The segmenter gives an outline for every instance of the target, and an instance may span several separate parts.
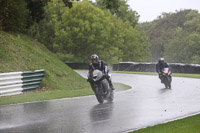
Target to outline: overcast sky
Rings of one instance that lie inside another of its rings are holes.
[[[170,13],[169,12],[175,13],[177,9],[177,11],[178,11],[182,9],[194,9],[199,11],[200,14],[200,0],[128,0],[128,3],[133,10],[138,12],[139,16],[140,14],[139,22],[151,21],[155,19],[162,14],[162,12]]]

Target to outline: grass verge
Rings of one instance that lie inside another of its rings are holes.
[[[38,90],[19,95],[7,96],[0,97],[0,105],[14,104],[19,103],[28,102],[39,101],[55,99],[66,98],[76,97],[83,96],[94,95],[94,93],[90,87],[86,89],[74,90],[42,90],[44,91]],[[116,91],[120,91],[129,89],[131,88],[130,86],[119,83],[114,83],[114,85],[116,89]]]
[[[73,90],[52,90],[38,91],[30,92],[23,94],[20,95],[6,96],[1,97],[0,105],[4,105],[20,103],[28,102],[39,101],[55,99],[66,98],[81,96],[91,95],[93,94],[92,90],[88,88],[89,89]]]
[[[132,132],[133,133],[200,133],[200,114],[197,115],[193,116],[192,116],[182,119],[166,123],[157,125],[155,126],[149,127]]]

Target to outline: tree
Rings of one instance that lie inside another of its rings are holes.
[[[111,13],[112,14],[114,15],[115,13],[116,15],[119,10],[120,4],[120,0],[96,0],[98,6],[102,9],[108,9]]]
[[[129,22],[134,28],[137,24],[139,19],[139,16],[137,12],[132,10],[129,5],[128,5],[126,0],[96,0],[96,2],[97,6],[104,10],[106,10],[106,9],[110,11],[112,15],[115,15],[124,21],[124,22],[129,21]]]
[[[171,62],[187,63],[191,63],[198,64],[200,63],[200,34],[195,32],[189,33],[191,32],[184,32],[186,31],[180,28],[176,30],[176,37],[172,38],[166,48],[165,55],[166,59],[170,61]]]
[[[199,64],[200,62],[200,29],[200,24],[199,26],[200,20],[200,15],[197,11],[193,10],[195,11],[190,11],[185,17],[184,27],[182,29],[181,27],[177,28],[174,35],[167,45],[165,53],[165,55],[170,62],[174,62],[191,63]]]
[[[50,0],[25,0],[27,4],[27,9],[29,10],[29,14],[27,20],[27,28],[29,28],[34,22],[39,23],[44,17],[44,5],[45,7]]]
[[[162,13],[162,15],[152,22],[147,23],[143,24],[140,25],[140,29],[144,30],[148,36],[149,38],[149,42],[151,45],[151,50],[153,61],[157,61],[160,57],[165,56],[167,55],[166,48],[170,46],[167,45],[177,43],[175,39],[180,32],[176,32],[178,31],[176,30],[180,28],[183,29],[185,33],[185,31],[187,18],[186,16],[192,11],[190,10],[179,10],[181,11],[176,11],[176,13]],[[170,52],[169,49],[168,52]],[[170,59],[174,60],[171,58],[170,58]],[[173,51],[172,48],[171,50]],[[174,54],[176,54],[175,52]]]
[[[74,7],[73,6],[73,4],[71,0],[63,0],[63,1],[65,5],[66,6],[70,8]]]
[[[21,30],[25,28],[27,23],[27,18],[28,14],[27,5],[25,1],[23,0],[15,0],[17,1],[9,0],[0,0],[0,29],[7,30],[5,31],[12,30]]]
[[[175,37],[169,40],[168,46],[167,44],[166,47],[164,54],[165,57],[168,62],[179,63],[188,63],[190,62],[190,58],[188,54],[187,39],[188,41],[188,33],[185,33],[183,29],[182,28],[178,28],[176,32],[175,33]]]
[[[34,35],[38,38],[38,40],[46,45],[50,50],[54,52],[65,62],[88,62],[90,54],[97,54],[108,63],[112,63],[122,61],[146,61],[150,59],[149,45],[146,40],[146,36],[131,26],[129,22],[124,22],[119,18],[117,16],[113,16],[108,10],[102,10],[94,6],[89,2],[85,0],[81,2],[74,2],[72,8],[66,7],[62,0],[56,0],[49,2],[45,9],[45,19],[38,24],[38,29]]]
[[[200,33],[200,14],[197,12],[199,11],[193,10],[189,12],[186,16],[186,20],[184,24],[184,27],[186,31],[190,32],[194,32],[195,31],[199,33]]]

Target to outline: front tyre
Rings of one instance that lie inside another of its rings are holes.
[[[104,102],[104,98],[102,94],[102,88],[100,87],[96,87],[94,90],[95,95],[97,99],[100,104]]]
[[[164,82],[165,88],[167,88],[171,89],[171,77],[169,76],[167,77],[166,77]]]
[[[168,83],[169,89],[171,89],[171,85],[172,77],[170,75],[168,78],[169,85]]]

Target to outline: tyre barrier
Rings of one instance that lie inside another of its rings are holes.
[[[156,63],[147,63],[131,62],[121,62],[117,64],[113,64],[113,71],[130,71],[145,72],[155,72],[155,69]]]
[[[36,70],[34,71],[30,71],[14,72],[4,73],[0,73],[0,96],[14,95],[18,94],[22,94],[22,93],[30,91],[40,87],[40,85],[44,76],[44,70]]]
[[[145,72],[156,72],[156,64],[155,62],[151,63],[147,63],[133,62],[121,62],[117,64],[113,64],[113,71],[128,71]],[[200,74],[200,65],[198,64],[189,64],[173,63],[168,63],[170,68],[173,73],[181,73]]]
[[[133,62],[120,62],[120,63],[112,65],[113,71],[128,71],[145,72],[156,72],[156,62],[149,63]],[[168,63],[173,73],[185,73],[196,74],[200,74],[200,65],[198,64],[190,64],[172,63]],[[89,66],[89,63],[64,63],[67,64],[70,68],[75,69],[79,69],[88,70]]]

